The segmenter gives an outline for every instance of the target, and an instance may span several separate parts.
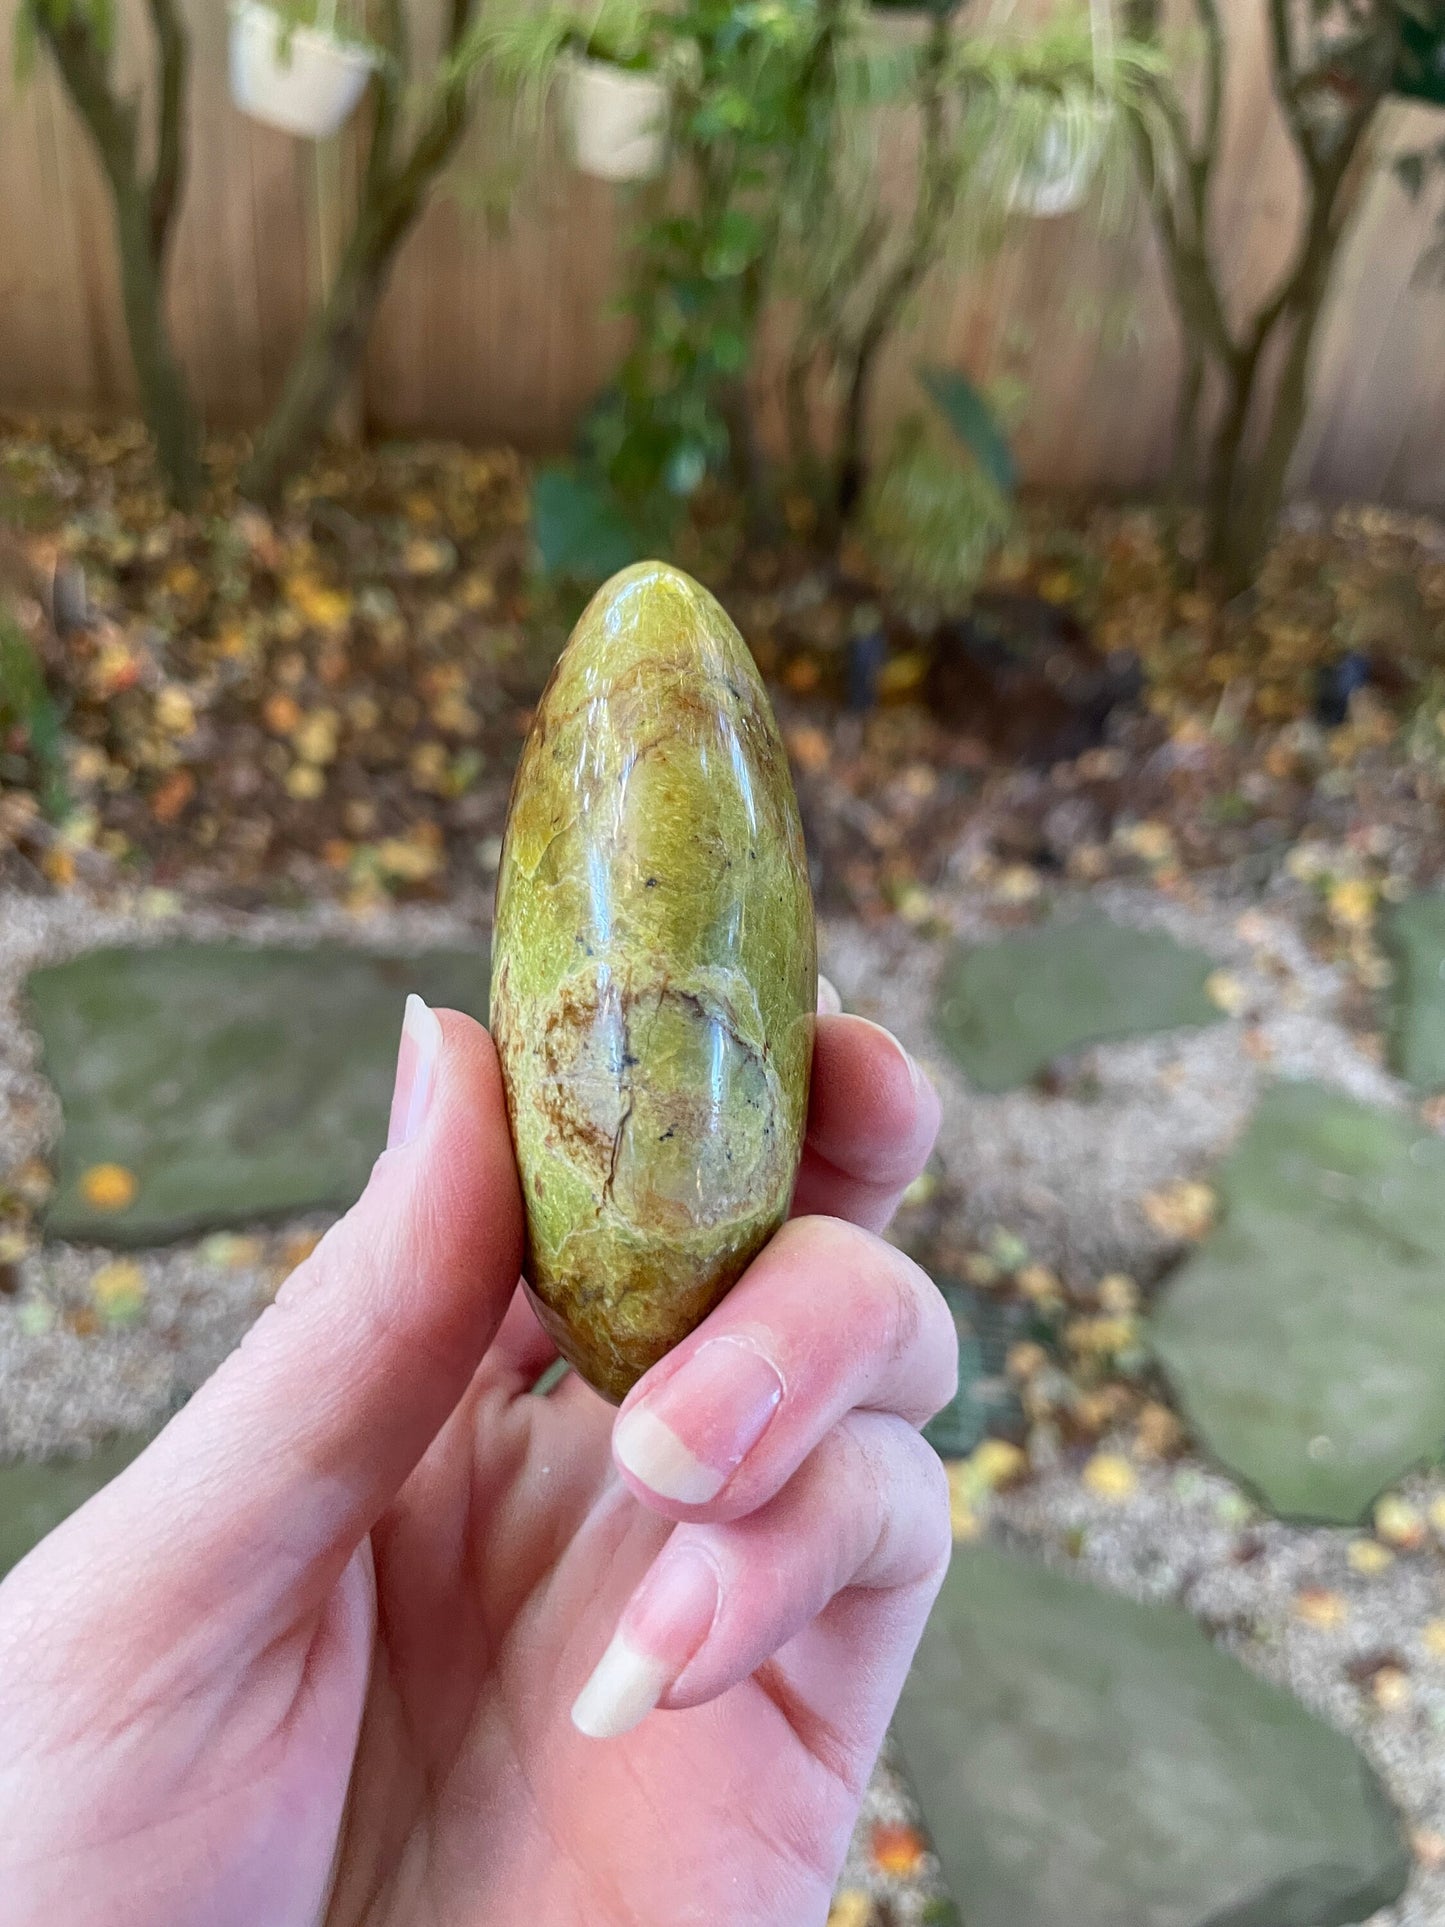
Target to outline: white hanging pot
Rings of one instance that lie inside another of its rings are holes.
[[[668,94],[664,83],[652,74],[627,70],[605,61],[579,56],[567,63],[565,104],[575,164],[584,173],[613,183],[653,178],[661,169],[665,153]]]
[[[229,86],[235,104],[253,119],[294,135],[319,141],[336,133],[355,109],[377,61],[374,51],[337,36],[333,29],[319,25],[291,27],[263,0],[230,0]]]
[[[1098,170],[1109,129],[1111,110],[1107,103],[1091,101],[1065,104],[1046,119],[1030,154],[1017,166],[1006,196],[1011,208],[1043,219],[1074,212],[1083,205]]]

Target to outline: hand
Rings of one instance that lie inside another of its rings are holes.
[[[571,1374],[546,1396],[527,1395],[553,1355],[520,1291],[521,1211],[495,1053],[479,1025],[410,1002],[390,1138],[362,1198],[289,1280],[239,1348],[130,1468],[23,1560],[0,1590],[0,1922],[5,1927],[386,1927],[741,1927],[821,1922],[884,1729],[948,1557],[947,1504],[942,1470],[915,1428],[949,1397],[955,1369],[952,1323],[925,1274],[876,1235],[930,1151],[938,1101],[888,1034],[854,1017],[822,1016],[798,1211],[703,1326],[642,1379],[618,1414]]]

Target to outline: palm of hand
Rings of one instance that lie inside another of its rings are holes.
[[[650,1720],[623,1740],[599,1744],[575,1732],[558,1681],[586,1670],[605,1647],[626,1601],[668,1536],[669,1524],[639,1507],[613,1471],[607,1447],[614,1413],[574,1381],[546,1399],[516,1397],[484,1379],[375,1534],[375,1651],[332,1910],[333,1927],[393,1921],[463,1927],[700,1921],[807,1920],[826,1911],[831,1875],[877,1744],[871,1721],[840,1733],[837,1706],[810,1708],[805,1680],[825,1659],[818,1646],[848,1639],[846,1600],[754,1676],[709,1705]],[[316,1681],[318,1702],[354,1691],[355,1663],[341,1654],[334,1682]]]

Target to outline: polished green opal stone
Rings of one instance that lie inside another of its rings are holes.
[[[541,1321],[583,1377],[614,1401],[708,1314],[787,1214],[805,1128],[816,991],[815,925],[800,823],[786,755],[759,674],[737,630],[714,598],[686,575],[658,562],[625,569],[598,592],[582,616],[541,699],[515,780],[498,878],[490,1006],[527,1210],[527,1280]]]

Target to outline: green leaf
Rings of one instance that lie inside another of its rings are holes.
[[[631,563],[646,557],[647,543],[603,482],[560,466],[550,466],[537,473],[532,492],[533,530],[543,566],[548,576],[600,581]]]
[[[981,391],[962,372],[941,368],[926,368],[919,371],[920,382],[959,441],[1003,495],[1013,495],[1017,485],[1017,470],[1007,434]]]

